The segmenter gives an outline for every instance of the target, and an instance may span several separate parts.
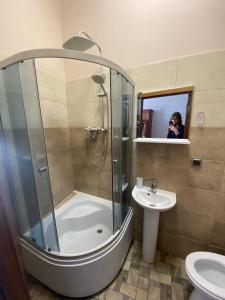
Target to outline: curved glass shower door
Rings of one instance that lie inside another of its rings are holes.
[[[10,187],[11,195],[16,208],[21,235],[38,246],[49,251],[59,251],[58,239],[57,235],[53,210],[51,190],[48,171],[48,166],[45,147],[37,86],[35,68],[33,60],[26,60],[26,61],[14,64],[0,71],[0,119],[2,124],[4,139],[5,161]]]
[[[112,123],[112,150],[113,172],[113,188],[114,232],[116,232],[121,226],[131,206],[132,173],[132,113],[133,109],[132,105],[133,95],[133,86],[119,73],[111,69],[111,101]]]

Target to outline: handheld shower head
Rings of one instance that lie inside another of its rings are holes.
[[[102,85],[106,82],[105,81],[106,77],[104,73],[100,72],[102,73],[95,74],[91,76],[92,80],[96,83]]]
[[[106,77],[104,73],[100,72],[100,73],[92,75],[91,77],[93,81],[97,84],[99,84],[104,93],[104,95],[107,95],[106,91],[103,84],[105,83],[105,81]]]

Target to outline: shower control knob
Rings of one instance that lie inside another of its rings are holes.
[[[47,170],[47,167],[45,166],[41,167],[38,168],[38,173],[41,175],[43,173]]]

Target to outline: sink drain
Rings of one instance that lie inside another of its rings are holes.
[[[100,234],[104,231],[101,229],[97,229],[97,233]]]

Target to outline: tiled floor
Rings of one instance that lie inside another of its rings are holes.
[[[154,264],[148,264],[143,261],[141,257],[141,245],[135,242],[130,249],[123,267],[113,282],[103,291],[97,295],[92,296],[84,299],[113,300],[129,300],[133,299],[138,300],[187,300],[192,290],[191,285],[186,275],[184,267],[184,260],[180,258],[158,252],[156,260]],[[58,295],[48,289],[38,282],[30,278],[28,280],[31,298],[33,300],[69,300],[69,298]]]

